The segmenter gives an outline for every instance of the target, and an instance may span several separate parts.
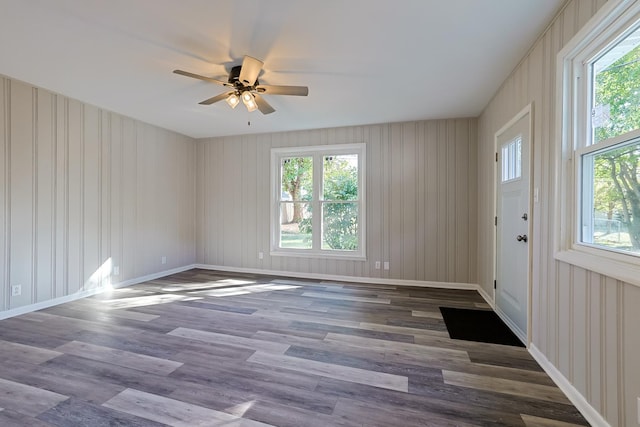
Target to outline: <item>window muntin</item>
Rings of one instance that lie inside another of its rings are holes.
[[[363,143],[345,145],[272,149],[272,166],[275,179],[277,213],[272,216],[272,236],[271,253],[276,255],[345,257],[359,259],[364,258],[364,163],[365,147]]]
[[[635,24],[607,48],[585,64],[586,86],[582,90],[587,93],[591,112],[584,147],[578,149],[578,179],[580,207],[579,212],[579,228],[577,236],[577,242],[607,250],[640,255],[640,170],[638,164],[640,145],[634,131],[640,128],[640,31]]]

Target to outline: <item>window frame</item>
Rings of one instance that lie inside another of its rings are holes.
[[[591,127],[591,63],[640,23],[640,0],[609,0],[557,55],[556,96],[557,113],[556,130],[557,151],[556,156],[556,171],[557,175],[554,235],[554,258],[640,287],[640,256],[581,241],[582,229],[581,213],[583,209],[582,198],[582,156],[612,147],[640,136],[639,129],[596,144],[590,144],[593,133]]]
[[[270,239],[270,256],[283,256],[313,258],[321,258],[366,261],[366,143],[361,143],[325,145],[271,148],[271,154]],[[354,201],[343,201],[358,204],[358,250],[354,251],[326,249],[322,249],[322,205],[333,201],[323,201],[323,165],[325,156],[347,155],[355,153],[358,157],[358,199]],[[313,191],[313,197],[310,202],[314,213],[312,219],[312,249],[283,248],[279,246],[280,234],[280,209],[282,185],[281,176],[281,159],[291,157],[313,157],[312,181]]]

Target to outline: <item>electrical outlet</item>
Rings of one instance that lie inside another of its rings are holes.
[[[161,264],[163,264],[163,265],[167,263],[167,258],[166,256],[162,256],[161,259]]]
[[[265,257],[264,256],[263,252],[259,252],[258,255],[258,259],[261,260]]]
[[[384,270],[389,270],[390,268],[389,262],[387,261],[385,262],[384,263]]]
[[[381,263],[380,261],[376,261],[375,264],[375,269],[379,270],[381,267]]]
[[[20,296],[21,294],[21,285],[19,284],[11,286],[12,294],[10,294],[14,297],[16,296]]]
[[[113,269],[113,274],[114,276],[118,276],[120,273],[120,271],[119,266],[115,266]]]

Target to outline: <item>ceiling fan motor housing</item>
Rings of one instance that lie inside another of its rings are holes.
[[[236,88],[240,89],[241,88],[246,87],[239,79],[240,74],[242,66],[243,65],[233,66],[229,74],[228,83],[233,84]],[[259,82],[257,78],[253,86],[258,86]]]

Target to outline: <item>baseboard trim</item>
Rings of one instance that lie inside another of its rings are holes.
[[[61,304],[92,296],[107,290],[101,287],[89,290],[79,291],[73,294],[48,300],[15,308],[0,312],[0,320],[5,319],[40,310]]]
[[[494,311],[500,318],[518,338],[526,347],[528,345],[526,333],[521,330],[497,305],[494,307]]]
[[[546,357],[532,342],[529,347],[529,352],[554,382],[565,394],[568,398],[581,413],[592,427],[612,427],[602,416],[570,382]]]
[[[493,298],[480,286],[479,287],[479,284],[477,289],[480,294],[490,307],[495,311],[495,302]]]
[[[112,284],[112,288],[120,288],[129,286],[151,280],[153,280],[170,275],[179,273],[195,268],[195,264],[191,264],[189,265],[175,268],[139,277],[114,284]]]
[[[0,312],[0,320],[13,317],[99,294],[111,289],[126,287],[147,281],[182,272],[195,268],[242,273],[271,275],[332,281],[379,284],[384,285],[410,286],[448,289],[471,290],[478,291],[488,303],[492,305],[483,289],[478,284],[465,283],[425,281],[364,277],[298,272],[234,267],[203,264],[190,264],[184,266],[158,272],[112,284],[108,287],[100,287],[79,291],[73,294]]]
[[[12,309],[0,312],[0,320],[9,318],[48,308],[61,304],[77,300],[99,294],[107,291],[111,289],[127,287],[136,284],[192,269],[194,265],[191,265],[171,269],[131,279],[121,282],[115,283],[110,286],[102,286],[91,289],[79,291],[73,294],[19,307]]]
[[[450,289],[467,290],[474,290],[480,292],[480,288],[478,284],[465,283],[424,281],[397,279],[350,276],[288,271],[246,268],[223,266],[204,264],[195,264],[194,268],[240,273],[257,274],[292,277],[296,278],[346,282],[379,284],[384,285],[409,286]]]

